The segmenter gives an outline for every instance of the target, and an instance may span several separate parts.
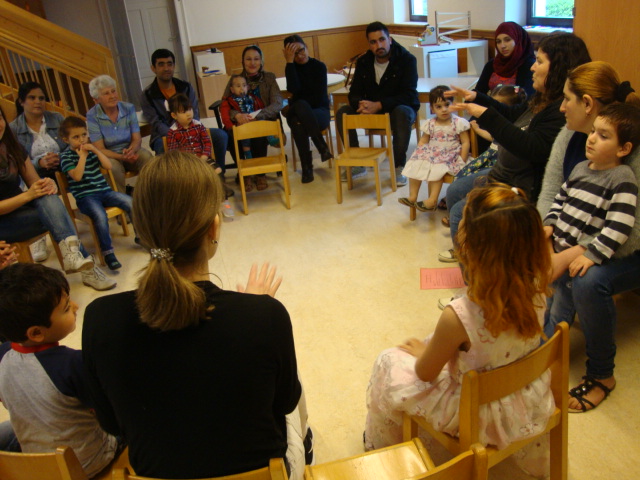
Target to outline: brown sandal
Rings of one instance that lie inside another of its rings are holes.
[[[265,176],[257,176],[256,179],[256,187],[259,192],[268,188],[268,185],[267,180]]]
[[[248,193],[254,190],[255,184],[252,176],[246,176],[248,177],[244,177],[244,180],[245,192]]]

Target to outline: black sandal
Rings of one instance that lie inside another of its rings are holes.
[[[605,394],[603,398],[598,405],[606,399],[616,386],[609,388],[596,379],[588,375],[581,377],[585,382],[569,390],[569,395],[574,398],[580,403],[581,409],[575,409],[569,408],[569,413],[583,413],[594,409],[598,406],[584,397],[595,388],[600,388]]]

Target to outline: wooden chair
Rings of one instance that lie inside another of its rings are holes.
[[[325,138],[327,144],[332,155],[335,155],[333,145],[331,129],[330,123],[326,129],[321,131],[321,133]],[[295,140],[291,142],[292,154],[292,159],[293,171],[295,172],[297,168],[297,160]],[[328,162],[330,169],[332,166],[332,161],[330,158]]]
[[[239,126],[235,125],[233,127],[234,145],[238,168],[239,182],[242,195],[244,212],[246,216],[248,212],[246,193],[244,182],[244,177],[259,174],[275,172],[282,172],[282,177],[284,185],[286,207],[290,210],[290,188],[285,155],[280,119],[273,121],[259,120],[247,123]],[[269,156],[246,159],[241,158],[240,154],[241,148],[239,144],[242,140],[254,138],[266,137],[267,136],[274,136],[279,138],[281,147],[278,154]]]
[[[388,158],[389,164],[392,190],[395,192],[397,188],[396,184],[395,167],[391,138],[391,132],[389,120],[389,114],[363,115],[345,115],[343,117],[343,139],[345,139],[345,149],[337,158],[335,162],[335,174],[337,194],[337,202],[342,204],[341,167],[347,167],[347,183],[349,191],[353,188],[353,184],[350,167],[359,166],[374,168],[376,186],[377,204],[382,205],[379,172],[379,164]],[[385,130],[386,146],[379,148],[350,147],[348,131],[358,128]]]
[[[416,437],[418,426],[422,427],[453,454],[460,454],[479,441],[479,412],[480,406],[502,398],[523,388],[541,376],[549,367],[552,373],[551,386],[556,405],[555,411],[549,419],[543,432],[531,437],[515,442],[501,450],[490,446],[486,447],[489,467],[494,466],[529,443],[550,432],[551,480],[567,480],[568,466],[568,393],[569,351],[569,327],[564,321],[556,326],[556,332],[551,339],[524,358],[503,367],[481,373],[474,371],[467,372],[463,378],[459,413],[460,417],[459,437],[453,437],[435,429],[422,417],[403,415],[403,439]]]
[[[344,479],[363,480],[375,479],[380,480],[420,479],[443,480],[486,480],[488,471],[486,451],[481,445],[475,444],[472,451],[466,452],[436,468],[434,464],[419,438],[415,438],[407,442],[355,456],[319,465],[306,467],[304,476],[305,480],[340,480]]]
[[[288,478],[283,459],[282,458],[271,459],[268,467],[248,472],[220,477],[212,477],[200,480],[287,480]],[[162,479],[138,476],[134,474],[130,474],[128,468],[113,469],[112,480],[162,480]]]
[[[90,217],[80,212],[79,209],[72,207],[69,197],[69,185],[66,174],[58,171],[56,174],[57,181],[64,204],[77,229],[76,220],[79,220],[89,225],[93,240],[96,247],[96,253],[102,266],[106,265],[100,246],[96,230]],[[107,218],[119,217],[124,236],[129,236],[126,213],[121,209],[117,207],[106,207]],[[101,168],[101,172],[107,177],[107,181],[115,192],[115,182],[111,170],[105,170]]]
[[[69,447],[58,447],[55,452],[47,453],[17,453],[0,451],[0,479],[6,480],[88,480],[73,450]]]
[[[49,235],[54,249],[62,269],[64,272],[64,264],[62,255],[58,243],[54,239],[50,232],[45,232],[25,241],[17,242],[10,244],[16,247],[16,252],[18,255],[18,262],[25,263],[34,263],[34,261],[31,254],[30,245],[41,239],[47,235]]]
[[[377,135],[381,137],[381,144],[383,147],[386,146],[385,134],[384,130],[366,129],[364,133],[368,136],[369,142],[369,147],[373,147],[373,136]],[[414,124],[416,135],[417,142],[419,141],[421,136],[420,125],[420,117],[419,110],[416,114],[416,118]]]
[[[477,135],[473,129],[470,129],[470,156],[474,158],[478,157],[478,142]],[[443,177],[443,182],[449,184],[453,183],[456,177],[448,173]],[[414,221],[416,218],[417,211],[415,207],[410,207],[410,220]]]

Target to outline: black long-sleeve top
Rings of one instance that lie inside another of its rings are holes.
[[[233,474],[267,466],[270,458],[284,457],[287,449],[285,416],[295,408],[301,395],[291,323],[287,311],[281,303],[266,295],[253,295],[221,290],[209,282],[198,282],[214,309],[210,319],[183,330],[163,332],[153,330],[141,322],[136,308],[134,290],[96,299],[86,308],[82,340],[87,379],[99,421],[106,431],[124,437],[128,444],[131,464],[137,473],[144,476],[167,478],[198,478]]]
[[[480,127],[489,131],[499,146],[497,164],[491,169],[490,177],[493,181],[497,181],[521,188],[526,192],[530,201],[535,202],[539,193],[544,172],[554,140],[565,123],[565,116],[559,109],[562,99],[552,102],[541,111],[534,114],[528,104],[510,106],[496,101],[490,97],[478,92],[474,103],[489,107],[477,120]]]
[[[306,100],[312,108],[329,108],[329,100],[327,92],[327,70],[326,65],[322,62],[313,58],[309,58],[308,62],[304,64],[298,64],[294,62],[286,64],[285,71],[285,75],[287,83],[287,89],[293,96],[291,103],[301,100]]]

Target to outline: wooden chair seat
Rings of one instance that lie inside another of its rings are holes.
[[[568,394],[569,348],[569,327],[564,321],[557,325],[554,336],[533,352],[521,359],[505,366],[481,373],[473,370],[466,373],[463,378],[460,402],[459,437],[453,437],[435,429],[422,417],[403,414],[403,439],[412,438],[417,435],[417,426],[422,427],[454,455],[460,454],[479,441],[479,406],[495,401],[520,390],[539,378],[546,370],[551,369],[551,388],[556,405],[555,411],[549,419],[545,429],[538,434],[513,443],[501,450],[490,446],[486,448],[490,468],[530,443],[550,432],[551,480],[566,480],[568,469]]]
[[[395,166],[391,141],[391,132],[389,120],[389,114],[367,115],[345,115],[343,117],[343,137],[345,141],[345,149],[336,159],[335,177],[336,181],[337,203],[342,203],[341,167],[347,167],[347,184],[350,191],[353,187],[351,167],[357,166],[368,167],[373,167],[375,176],[375,182],[377,201],[378,206],[382,204],[379,170],[379,165],[388,157],[392,191],[396,191],[396,185]],[[385,130],[386,146],[381,148],[351,147],[347,131],[358,128]]]
[[[420,479],[443,480],[486,480],[488,471],[486,452],[480,444],[473,445],[473,450],[466,452],[437,468],[418,437],[410,441],[347,458],[318,465],[306,467],[304,476],[305,480],[367,480],[372,479],[381,480]]]

